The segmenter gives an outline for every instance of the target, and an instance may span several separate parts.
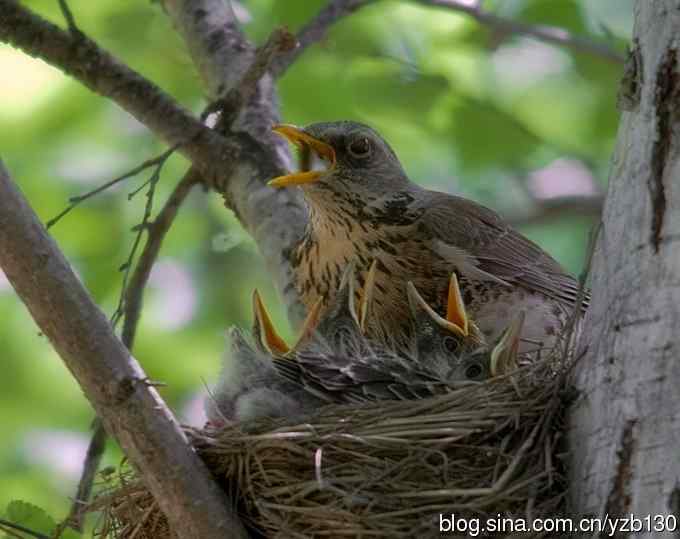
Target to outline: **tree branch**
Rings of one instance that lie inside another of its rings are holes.
[[[427,6],[444,8],[469,15],[479,23],[496,31],[509,34],[522,34],[546,42],[562,46],[581,53],[589,54],[610,62],[619,64],[624,62],[625,55],[604,44],[570,33],[562,28],[544,25],[532,25],[504,18],[484,10],[477,5],[471,5],[460,0],[412,0],[415,2]]]
[[[266,180],[289,169],[289,151],[285,142],[270,132],[271,124],[279,121],[271,77],[261,79],[257,91],[232,128],[232,133],[228,140],[195,119],[156,86],[125,66],[84,36],[75,37],[32,13],[13,0],[0,0],[0,40],[11,43],[29,54],[43,59],[76,78],[93,91],[111,99],[172,145],[180,145],[178,151],[187,156],[198,169],[205,183],[223,194],[228,206],[232,208],[255,240],[288,308],[289,318],[296,324],[304,318],[304,312],[292,283],[292,271],[288,257],[291,247],[298,241],[306,223],[306,210],[300,194],[294,190],[275,190],[266,186]],[[166,0],[164,6],[175,20],[205,78],[210,78],[210,87],[220,95],[238,83],[252,62],[254,49],[245,39],[239,29],[231,8],[221,0]]]
[[[258,48],[250,65],[238,83],[228,91],[224,97],[213,102],[203,113],[201,117],[207,117],[210,113],[221,110],[222,116],[216,128],[221,133],[229,129],[242,109],[249,104],[252,99],[257,93],[260,82],[267,74],[274,60],[283,52],[294,50],[298,44],[295,38],[287,29],[279,28],[274,30],[264,45]]]
[[[90,499],[97,471],[106,448],[107,434],[100,418],[96,417],[92,424],[92,436],[90,440],[84,461],[83,468],[76,492],[71,507],[69,514],[61,525],[61,527],[70,526],[75,530],[82,533],[87,506]]]
[[[271,125],[280,121],[275,92],[271,75],[261,77],[235,122],[230,126],[231,132],[230,140],[242,148],[241,158],[216,189],[224,195],[227,206],[233,210],[244,227],[255,240],[288,310],[288,317],[295,326],[304,319],[304,311],[293,285],[293,275],[288,254],[302,235],[307,219],[306,207],[298,190],[275,190],[265,185],[268,178],[290,169],[290,154],[287,143],[271,133]],[[247,41],[240,29],[230,3],[223,0],[163,0],[164,7],[183,39],[213,98],[226,95],[249,78],[246,73],[250,70],[258,75],[256,48]]]
[[[236,17],[229,0],[161,0],[162,5],[185,42],[194,63],[208,91],[211,101],[221,97],[231,88],[235,86],[250,64],[255,49],[247,40],[241,31]]]
[[[132,350],[142,307],[144,291],[152,269],[158,257],[162,243],[173,222],[181,205],[195,184],[201,179],[195,168],[191,168],[179,182],[155,219],[147,228],[147,239],[143,250],[137,262],[131,279],[121,292],[124,318],[121,340],[128,350]],[[93,433],[83,466],[83,470],[74,502],[65,523],[81,532],[84,515],[83,509],[89,500],[95,475],[104,452],[107,433],[101,420],[98,416],[93,423]]]
[[[174,220],[181,205],[193,187],[201,180],[195,169],[191,169],[179,182],[154,220],[149,226],[147,240],[128,285],[122,292],[125,296],[124,307],[124,320],[121,338],[126,347],[131,350],[133,345],[137,327],[141,312],[144,291],[153,266],[158,257],[162,243]]]
[[[151,167],[156,166],[166,161],[169,156],[175,151],[175,147],[165,151],[160,155],[147,160],[125,173],[81,195],[74,196],[69,199],[69,205],[57,215],[46,222],[46,228],[49,229],[56,224],[76,207],[81,203],[105,191],[121,182],[134,176]]]
[[[221,173],[220,168],[225,168],[238,156],[238,148],[228,145],[224,138],[204,125],[159,88],[136,72],[124,65],[83,34],[77,36],[63,30],[33,13],[13,0],[0,0],[0,40],[8,43],[35,57],[40,58],[75,78],[94,92],[111,99],[172,146],[178,145],[178,150],[194,163],[207,177],[212,178]]]
[[[76,36],[80,35],[82,34],[77,25],[74,17],[66,0],[58,0],[59,6],[65,20],[67,24],[69,31]]]
[[[0,163],[0,266],[42,331],[48,338],[78,382],[110,433],[115,436],[128,457],[138,470],[178,535],[185,538],[226,537],[246,537],[244,529],[229,509],[231,505],[202,462],[192,449],[176,420],[154,388],[150,386],[140,366],[114,334],[108,321],[92,300],[60,251],[22,195],[11,181],[4,167]]]
[[[310,46],[324,39],[332,25],[363,7],[376,2],[376,0],[331,0],[316,16],[299,31],[297,35],[298,47],[292,50],[288,54],[280,56],[273,64],[271,71],[273,76],[277,78],[281,76],[306,50]]]

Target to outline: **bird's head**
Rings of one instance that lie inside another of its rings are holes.
[[[304,128],[287,125],[277,125],[272,129],[299,148],[307,162],[304,170],[275,178],[268,183],[275,187],[300,186],[309,199],[326,195],[338,195],[370,202],[411,185],[395,153],[377,132],[368,126],[355,122],[339,121],[312,124]]]
[[[377,264],[375,260],[370,266],[366,276],[363,288],[357,292],[356,286],[357,282],[356,263],[351,260],[343,272],[338,290],[335,296],[328,306],[325,313],[320,318],[315,332],[317,337],[326,342],[335,349],[355,348],[364,342],[367,321],[370,311]],[[359,302],[355,301],[358,294]]]
[[[490,377],[490,365],[489,350],[481,333],[472,320],[468,317],[455,273],[452,273],[449,285],[446,316],[442,316],[433,309],[420,294],[412,282],[407,282],[407,293],[414,326],[415,349],[419,362],[433,369],[450,381],[480,381]]]
[[[359,302],[355,302],[356,288],[356,266],[352,260],[344,270],[336,296],[323,313],[322,308],[323,298],[319,298],[309,311],[302,325],[298,339],[293,346],[289,346],[277,331],[258,291],[254,290],[252,298],[253,318],[252,332],[257,346],[260,350],[273,356],[285,356],[294,354],[317,341],[336,346],[348,342],[358,342],[363,340],[370,308],[377,264],[374,260],[367,273],[364,286],[359,295]]]
[[[510,373],[519,367],[519,348],[525,315],[524,311],[520,311],[511,321],[511,322],[499,336],[490,353],[490,368],[491,376],[498,376]]]

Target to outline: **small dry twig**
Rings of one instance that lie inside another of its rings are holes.
[[[145,187],[148,187],[146,194],[146,202],[141,222],[133,228],[135,236],[131,250],[125,263],[119,268],[123,273],[123,280],[118,305],[111,318],[112,326],[116,327],[124,313],[128,287],[128,282],[134,259],[142,239],[144,232],[148,230],[149,222],[153,208],[153,204],[156,186],[160,179],[160,175],[163,167],[173,150],[168,150],[164,155],[164,157],[157,162],[153,171],[149,179],[138,188],[127,195],[129,201]]]
[[[469,15],[480,24],[504,34],[517,34],[526,35],[545,42],[562,46],[577,52],[588,54],[616,64],[622,64],[625,59],[624,54],[604,44],[573,34],[562,28],[545,25],[533,25],[507,19],[482,9],[479,4],[471,5],[460,0],[413,0],[423,5],[444,8]]]
[[[147,160],[127,172],[84,194],[69,198],[69,204],[64,210],[54,217],[46,222],[46,228],[49,229],[56,224],[79,204],[101,193],[123,181],[137,175],[148,168],[159,165],[159,163],[164,163],[167,159],[177,148],[176,146],[155,157]]]
[[[291,66],[308,47],[322,40],[327,34],[331,26],[363,7],[376,2],[378,0],[330,0],[326,6],[319,11],[317,15],[302,28],[298,33],[296,37],[297,47],[291,49],[288,53],[277,58],[274,62],[271,70],[273,75],[278,78]]]
[[[75,21],[75,19],[66,0],[58,0],[59,6],[63,16],[66,21],[69,31],[76,37],[82,37],[84,34],[78,27]]]
[[[268,71],[277,57],[282,53],[294,50],[297,45],[296,38],[285,28],[278,28],[271,33],[265,44],[258,48],[251,64],[239,82],[223,97],[213,102],[206,108],[201,117],[204,121],[211,113],[222,111],[221,125],[223,129],[229,127],[242,109],[256,93],[259,82]],[[216,126],[217,131],[221,129]]]
[[[68,516],[60,525],[60,527],[68,526],[77,531],[82,533],[87,504],[91,497],[95,476],[102,458],[106,445],[107,434],[99,417],[96,417],[92,423],[93,434],[89,443],[76,493]]]

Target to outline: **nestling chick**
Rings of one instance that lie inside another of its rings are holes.
[[[352,260],[346,267],[342,276],[336,298],[321,317],[321,300],[317,302],[310,310],[302,326],[299,337],[293,346],[288,346],[275,329],[265,306],[256,290],[253,296],[253,307],[254,315],[253,334],[260,349],[274,356],[292,356],[302,351],[322,348],[328,350],[342,349],[353,355],[360,352],[351,347],[368,341],[357,338],[364,334],[370,311],[373,292],[376,263],[371,264],[363,289],[357,291],[354,285],[355,264]]]
[[[421,398],[445,393],[457,384],[478,381],[507,372],[513,367],[518,351],[523,315],[506,328],[494,345],[488,346],[474,323],[467,316],[455,275],[451,278],[448,319],[442,319],[423,299],[409,282],[409,293],[414,315],[415,354],[394,351],[372,342],[362,334],[360,318],[354,307],[354,269],[351,264],[343,274],[342,283],[333,303],[319,322],[319,328],[308,345],[297,350],[292,355],[274,358],[274,365],[284,378],[303,387],[319,398],[328,402],[357,402],[371,400],[400,400]],[[363,290],[362,298],[372,297],[371,284]],[[370,301],[365,301],[362,308],[364,314],[370,307]],[[333,346],[327,346],[328,338]]]
[[[291,383],[282,378],[274,367],[271,356],[251,346],[240,329],[233,326],[229,331],[231,354],[230,361],[225,361],[219,382],[212,392],[207,396],[204,404],[209,426],[219,427],[231,422],[241,422],[263,417],[299,417],[317,408],[320,402],[317,398],[301,389],[299,385]]]
[[[516,318],[492,346],[488,346],[473,321],[468,318],[455,274],[451,276],[446,319],[441,317],[425,302],[412,283],[407,283],[414,324],[412,353],[396,352],[370,340],[363,334],[370,315],[374,281],[369,275],[361,292],[356,292],[355,264],[350,263],[344,271],[340,287],[325,314],[319,318],[312,311],[296,344],[291,349],[278,334],[257,291],[253,295],[253,335],[257,346],[251,347],[240,330],[233,328],[230,333],[234,366],[231,372],[226,368],[214,393],[205,403],[210,425],[219,425],[227,421],[243,421],[260,417],[284,417],[296,419],[313,412],[322,404],[388,400],[409,400],[444,394],[460,383],[480,381],[513,370],[516,365],[523,315]]]

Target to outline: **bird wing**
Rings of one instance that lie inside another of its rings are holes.
[[[307,391],[329,402],[361,402],[381,400],[403,400],[418,399],[444,393],[449,389],[446,383],[415,365],[410,365],[391,355],[372,355],[364,357],[348,357],[341,354],[321,354],[313,352],[300,352],[294,357],[274,357],[274,365],[283,379],[301,386]]]
[[[537,245],[513,229],[495,212],[474,202],[458,197],[430,191],[423,204],[424,210],[420,220],[429,232],[434,243],[433,248],[446,258],[453,258],[470,265],[471,273],[477,272],[480,278],[486,277],[491,280],[499,280],[505,283],[518,285],[529,290],[538,292],[572,305],[578,300],[579,283],[570,275],[549,255]],[[586,297],[583,305],[587,305]]]

